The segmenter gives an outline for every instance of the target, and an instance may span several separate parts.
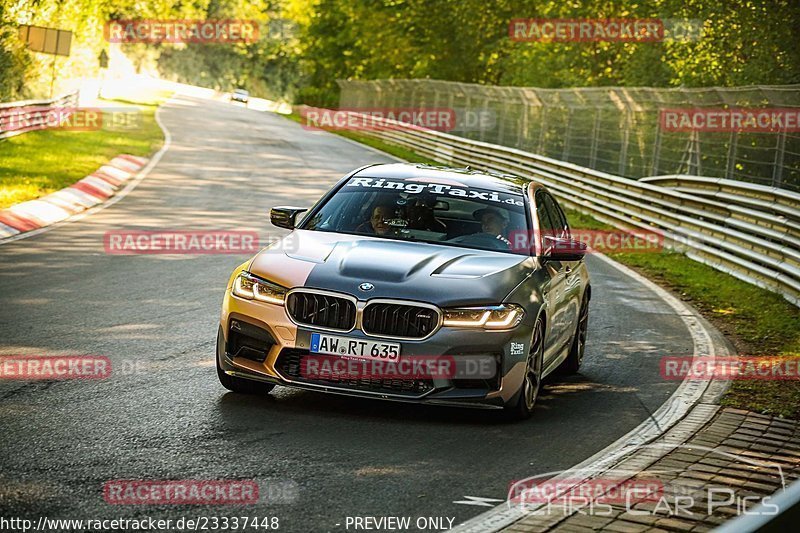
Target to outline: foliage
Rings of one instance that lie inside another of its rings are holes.
[[[309,105],[335,100],[335,79],[431,78],[474,83],[542,87],[603,86],[728,86],[754,84],[784,84],[800,82],[800,49],[793,44],[800,25],[800,4],[791,0],[737,0],[713,3],[702,0],[657,0],[631,1],[605,0],[567,1],[500,0],[488,3],[478,0],[318,0],[309,24],[304,27],[302,56],[309,73],[302,94]],[[578,43],[516,42],[509,38],[509,22],[516,18],[654,18],[690,20],[702,25],[703,35],[695,40],[637,43],[603,42]]]
[[[14,100],[23,97],[23,91],[27,73],[31,68],[31,58],[17,37],[17,28],[9,19],[6,12],[8,8],[0,1],[0,101]]]
[[[800,47],[794,46],[800,29],[800,4],[794,0],[732,0],[726,3],[697,0],[445,0],[197,0],[190,2],[119,0],[0,0],[0,90],[5,97],[18,93],[20,86],[35,78],[46,79],[48,59],[36,54],[32,65],[28,64],[11,28],[16,22],[52,25],[76,31],[75,55],[58,66],[60,76],[97,75],[97,54],[107,45],[102,38],[102,26],[112,18],[247,18],[260,22],[262,39],[255,43],[235,45],[125,45],[125,49],[139,69],[156,64],[163,75],[180,81],[228,90],[233,86],[243,86],[258,96],[290,98],[313,105],[337,104],[336,79],[431,78],[474,83],[546,87],[596,86],[725,86],[800,83]],[[614,42],[563,43],[547,42],[516,42],[509,37],[509,23],[516,18],[651,18],[691,20],[703,26],[703,34],[696,40],[634,43]],[[274,33],[274,25],[284,21],[293,31]]]

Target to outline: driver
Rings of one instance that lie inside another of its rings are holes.
[[[477,210],[473,212],[473,218],[481,222],[481,231],[475,233],[459,236],[449,240],[448,242],[463,243],[485,249],[506,250],[511,248],[511,244],[509,240],[505,238],[504,234],[509,222],[506,214],[500,209],[490,207]]]
[[[359,233],[372,234],[380,236],[386,235],[391,229],[387,221],[393,218],[395,209],[391,205],[385,204],[381,204],[374,207],[369,220],[364,222],[357,227],[355,231]]]
[[[510,242],[505,237],[505,232],[509,222],[506,213],[502,210],[491,207],[476,210],[473,214],[473,217],[481,222],[482,233],[490,235],[496,238],[506,244],[510,247]]]

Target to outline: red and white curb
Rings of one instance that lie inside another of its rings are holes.
[[[42,202],[47,205],[38,208],[39,214],[36,218],[41,220],[41,212],[53,212],[53,208],[69,211],[77,204],[83,208],[63,219],[58,219],[48,224],[35,226],[28,222],[30,216],[25,213],[21,216],[11,211],[19,209],[23,204],[19,204],[1,212],[19,223],[26,223],[30,229],[20,229],[15,225],[7,224],[0,218],[0,246],[43,233],[67,223],[76,221],[113,205],[121,200],[141,182],[160,161],[162,157],[171,147],[171,133],[162,121],[161,116],[164,107],[175,100],[177,96],[173,96],[156,109],[155,120],[164,135],[163,146],[149,159],[131,156],[120,156],[113,161],[120,164],[105,165],[96,172],[80,181],[81,185],[76,184],[44,198],[25,203]],[[107,196],[109,186],[112,190],[112,194]]]
[[[147,163],[149,159],[130,155],[120,155],[96,171],[71,186],[38,199],[24,202],[0,211],[0,239],[4,239],[35,230],[60,222],[106,201],[116,193],[127,181],[136,176]]]

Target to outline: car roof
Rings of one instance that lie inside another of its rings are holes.
[[[453,167],[423,164],[394,163],[373,165],[364,168],[353,175],[380,178],[410,180],[433,180],[440,179],[459,182],[465,186],[478,188],[507,193],[522,193],[525,185],[529,183],[536,183],[529,179],[509,174],[496,173],[486,170],[482,171],[468,167]]]

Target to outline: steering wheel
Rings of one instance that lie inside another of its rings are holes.
[[[487,233],[477,233],[469,235],[461,236],[449,240],[448,242],[461,243],[482,248],[493,249],[505,251],[510,249],[510,244],[506,239],[499,235],[495,236]]]

